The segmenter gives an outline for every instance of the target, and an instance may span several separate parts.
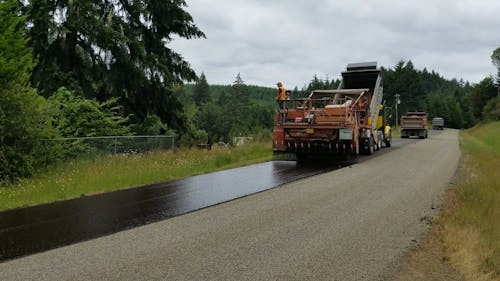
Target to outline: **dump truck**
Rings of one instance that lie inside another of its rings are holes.
[[[432,120],[432,128],[436,130],[443,130],[444,128],[444,119],[440,117],[434,117]]]
[[[423,139],[428,137],[427,124],[427,112],[422,112],[415,111],[413,112],[408,112],[401,117],[401,138],[418,137]]]
[[[390,147],[391,137],[390,125],[387,131],[387,118],[386,109],[382,103],[383,93],[383,85],[381,70],[377,68],[377,62],[348,64],[346,70],[342,74],[342,79],[338,89],[322,90],[314,90],[306,98],[298,99],[291,99],[286,101],[286,109],[281,109],[277,111],[273,135],[273,152],[276,159],[287,159],[294,158],[299,161],[309,158],[319,157],[335,158],[339,157],[351,159],[358,154],[371,154],[385,145]]]

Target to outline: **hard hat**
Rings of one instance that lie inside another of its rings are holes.
[[[281,82],[277,82],[277,84],[275,85],[281,86],[283,84]]]

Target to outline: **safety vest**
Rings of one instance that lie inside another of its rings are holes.
[[[391,131],[391,127],[388,125],[386,125],[384,129],[384,132],[386,136],[390,134]]]
[[[286,89],[282,86],[280,87],[279,87],[277,91],[277,95],[276,99],[279,100],[285,100],[287,99],[286,94]]]

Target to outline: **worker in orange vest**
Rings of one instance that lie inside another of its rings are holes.
[[[277,95],[276,99],[279,105],[279,109],[282,110],[284,110],[286,105],[286,98],[287,100],[286,90],[281,82],[277,82],[278,89],[277,90]]]

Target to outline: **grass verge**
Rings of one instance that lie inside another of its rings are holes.
[[[467,280],[500,280],[500,122],[482,124],[461,133],[461,143],[463,154],[463,179],[456,190],[458,203],[455,211],[445,216],[442,222],[444,227],[443,240],[445,248],[450,256],[450,262],[462,272]]]
[[[142,154],[129,154],[104,156],[93,159],[83,159],[70,161],[50,168],[31,179],[23,180],[10,184],[3,184],[0,188],[0,210],[8,209],[45,203],[93,194],[132,187],[147,184],[162,182],[194,175],[272,160],[272,151],[269,143],[250,143],[245,145],[233,148],[225,148],[215,147],[211,151],[196,149],[181,149],[177,151],[153,152]]]

